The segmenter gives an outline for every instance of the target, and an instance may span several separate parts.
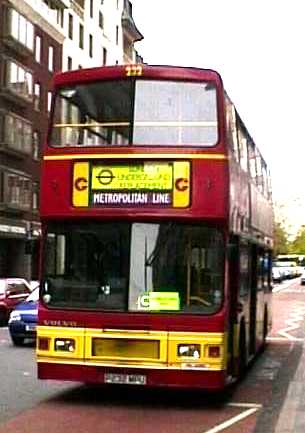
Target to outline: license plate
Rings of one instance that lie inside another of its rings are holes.
[[[36,330],[36,326],[34,325],[26,325],[25,329],[27,330],[25,331],[35,331]]]
[[[104,377],[104,381],[105,383],[114,384],[118,384],[139,385],[145,385],[146,383],[146,376],[144,375],[132,374],[123,374],[109,373],[105,373]]]

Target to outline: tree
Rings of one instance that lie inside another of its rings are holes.
[[[298,231],[296,236],[294,240],[291,243],[289,247],[289,251],[292,253],[299,254],[304,254],[305,256],[305,226],[303,225]]]
[[[278,254],[285,254],[287,253],[289,244],[288,239],[288,235],[285,229],[281,223],[279,222],[274,222],[274,254],[275,258]]]

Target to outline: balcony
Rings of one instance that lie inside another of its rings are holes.
[[[26,0],[26,1],[34,10],[39,11],[42,5],[43,4],[47,5],[49,9],[55,9],[70,8],[71,4],[71,0]]]
[[[72,0],[71,5],[72,10],[82,19],[84,19],[84,0]]]
[[[33,55],[33,51],[23,44],[16,39],[11,35],[10,34],[6,34],[3,38],[3,43],[12,50],[14,50],[18,55],[23,57],[24,58],[28,58],[28,57]]]
[[[26,209],[15,204],[7,203],[1,203],[0,201],[0,211],[4,214],[19,216],[23,215],[24,213],[29,211],[29,209]]]
[[[132,6],[130,1],[128,0],[124,0],[124,7],[122,15],[122,26],[124,37],[127,36],[127,38],[133,42],[139,41],[143,39],[143,36],[137,28],[133,19],[132,14]]]
[[[29,154],[20,150],[15,149],[11,147],[6,143],[4,142],[0,142],[0,154],[5,154],[21,160],[25,159],[29,157]]]
[[[26,87],[24,82],[20,83],[12,83],[9,85],[4,86],[1,88],[0,95],[8,100],[21,107],[21,108],[25,108],[31,104],[32,104],[33,100],[33,96],[25,92]]]
[[[85,0],[71,0],[75,2],[74,3],[78,4],[79,7],[83,9],[84,9],[84,6]]]
[[[32,99],[16,92],[7,87],[3,87],[0,92],[0,96],[15,104],[22,108],[25,108],[29,106],[29,104],[32,104]]]
[[[51,0],[50,2],[53,6],[54,4],[54,8],[70,8],[70,2],[71,4],[70,0]]]

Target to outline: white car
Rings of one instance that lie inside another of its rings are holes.
[[[283,281],[284,277],[283,271],[282,273],[280,269],[281,268],[273,267],[272,268],[272,279],[274,283],[279,283]]]

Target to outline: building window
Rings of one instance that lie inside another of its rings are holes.
[[[24,68],[18,64],[10,60],[7,60],[6,67],[6,72],[5,83],[7,88],[18,95],[25,98],[29,100],[33,100],[33,78],[32,73]]]
[[[89,56],[92,57],[93,57],[93,37],[90,33],[89,38]]]
[[[40,134],[38,131],[34,131],[33,134],[32,151],[32,155],[34,160],[39,160],[39,156],[40,140]]]
[[[105,48],[103,48],[103,65],[106,65],[107,63],[107,49]]]
[[[93,13],[94,7],[93,2],[94,4],[93,0],[90,0],[90,17],[93,18]]]
[[[41,87],[40,83],[35,83],[34,88],[34,108],[36,111],[40,111],[41,107]]]
[[[4,124],[4,139],[6,144],[8,148],[25,153],[26,154],[31,154],[32,138],[32,127],[31,123],[20,117],[9,113],[5,115]]]
[[[79,48],[83,49],[84,47],[84,27],[81,23],[79,26]]]
[[[119,43],[119,28],[120,27],[116,26],[116,45],[120,44]]]
[[[50,114],[51,109],[52,97],[52,92],[50,91],[48,91],[47,105],[47,109]]]
[[[0,203],[3,203],[4,201],[4,179],[3,172],[0,171]]]
[[[51,73],[54,69],[54,50],[53,46],[49,46],[48,59],[48,68],[50,72],[51,70]]]
[[[35,58],[36,62],[40,63],[41,61],[41,37],[37,35],[35,38]]]
[[[73,58],[69,57],[67,59],[67,70],[72,70],[72,59]]]
[[[63,28],[64,22],[64,10],[63,8],[59,8],[57,11],[57,22],[60,26],[61,27]]]
[[[9,20],[9,27],[10,35],[20,43],[25,46],[32,51],[34,50],[34,27],[32,23],[27,20],[24,16],[20,14],[14,9],[10,9]]]
[[[71,14],[69,14],[69,18],[68,31],[68,35],[70,39],[73,39],[73,15]]]
[[[4,201],[9,205],[22,209],[26,210],[30,210],[32,205],[32,187],[30,178],[9,171],[4,173]]]
[[[116,6],[118,10],[119,8],[120,1],[118,0],[116,0]]]
[[[99,27],[102,29],[104,29],[104,17],[102,12],[99,12]]]
[[[32,203],[32,207],[33,211],[37,211],[39,208],[39,184],[37,182],[33,182],[33,188]]]

